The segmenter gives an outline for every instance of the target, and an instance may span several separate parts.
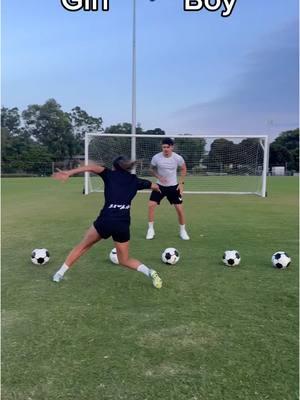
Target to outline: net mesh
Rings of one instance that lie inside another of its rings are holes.
[[[264,151],[261,138],[230,137],[206,137],[197,138],[190,136],[174,137],[174,151],[184,158],[187,168],[187,175],[185,179],[185,191],[199,193],[205,192],[242,193],[252,193],[261,194],[264,156]],[[88,156],[89,162],[95,162],[111,168],[113,159],[121,154],[131,159],[131,138],[118,135],[110,136],[103,135],[89,135]],[[140,177],[153,178],[149,170],[152,157],[161,151],[161,143],[162,137],[149,137],[136,135],[136,172]],[[103,189],[101,179],[91,175],[89,179],[89,191],[98,191]]]

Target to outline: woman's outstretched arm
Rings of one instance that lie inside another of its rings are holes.
[[[63,170],[57,169],[57,173],[56,171],[52,176],[54,179],[62,181],[67,181],[69,177],[83,172],[91,172],[97,174],[98,174],[104,171],[105,167],[91,164],[92,165],[88,165],[69,170]]]

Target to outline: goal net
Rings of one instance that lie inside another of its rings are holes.
[[[225,136],[219,135],[215,136],[193,135],[169,135],[174,141],[174,151],[184,158],[187,168],[187,175],[185,179],[185,193],[255,194],[265,197],[266,193],[266,178],[268,166],[268,136],[235,136],[231,135]],[[141,177],[150,178],[155,181],[149,170],[152,157],[161,151],[161,143],[162,139],[169,136],[155,135],[138,135],[134,136],[123,134],[99,134],[87,133],[85,139],[85,164],[92,163],[100,164],[111,168],[113,159],[121,154],[136,161],[136,173]],[[89,173],[85,173],[85,194],[103,190],[102,178]]]

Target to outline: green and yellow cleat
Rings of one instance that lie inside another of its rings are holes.
[[[155,270],[151,270],[150,276],[152,280],[152,283],[155,288],[160,289],[162,286],[162,281],[158,274]]]

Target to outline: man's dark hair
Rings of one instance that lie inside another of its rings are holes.
[[[172,146],[174,145],[174,141],[170,138],[164,138],[162,141],[162,145],[167,145]]]
[[[122,156],[119,156],[113,160],[113,166],[115,169],[116,170],[120,170],[131,171],[135,164],[135,163],[136,162],[132,161],[126,157]]]

